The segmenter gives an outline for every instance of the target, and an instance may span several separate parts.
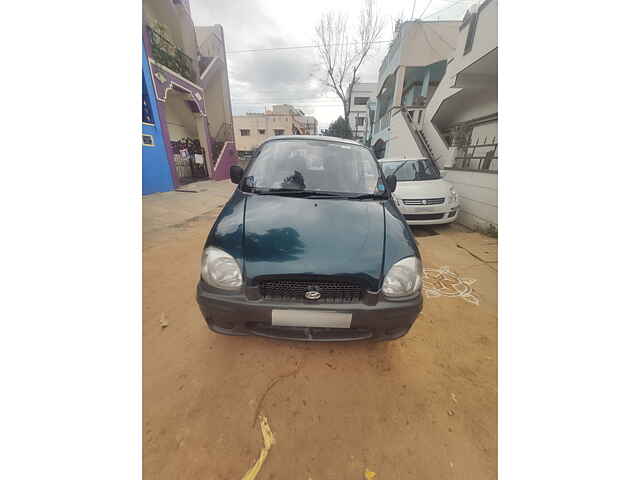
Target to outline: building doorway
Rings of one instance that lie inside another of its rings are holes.
[[[205,147],[207,146],[206,118],[200,113],[197,103],[193,101],[191,94],[174,86],[167,93],[165,105],[166,109],[166,121],[169,134],[170,155],[175,166],[178,185],[183,185],[210,177],[207,167]]]

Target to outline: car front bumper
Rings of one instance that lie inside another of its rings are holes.
[[[459,205],[457,205],[443,207],[423,206],[416,206],[408,207],[403,205],[399,205],[398,208],[408,224],[411,225],[421,225],[444,224],[453,222],[457,220],[459,209]]]
[[[422,309],[422,294],[405,301],[389,301],[376,294],[368,293],[367,303],[340,304],[276,303],[260,300],[249,300],[244,293],[214,293],[200,281],[197,288],[197,299],[200,309],[209,328],[216,333],[231,335],[253,335],[303,341],[345,341],[371,339],[382,340],[391,340],[401,337],[407,333]],[[272,313],[274,309],[281,310],[285,309],[347,313],[351,314],[351,328],[333,328],[278,326],[271,325]]]

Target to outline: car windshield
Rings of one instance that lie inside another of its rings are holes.
[[[292,139],[270,141],[265,144],[247,172],[245,182],[246,187],[256,190],[281,191],[332,192],[334,193],[364,195],[384,194],[385,190],[374,157],[365,147],[343,143],[319,140]]]
[[[387,162],[382,162],[381,165],[384,175],[387,176],[394,174],[399,182],[408,181],[413,181],[430,180],[440,178],[439,172],[433,163],[426,159],[419,160],[403,160]]]

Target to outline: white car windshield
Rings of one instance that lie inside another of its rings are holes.
[[[394,174],[399,182],[408,181],[413,181],[430,180],[440,178],[439,170],[428,159],[422,159],[420,160],[403,160],[387,162],[382,162],[381,165],[385,177]]]
[[[284,190],[290,191],[327,192],[346,194],[383,194],[385,190],[374,156],[364,147],[343,143],[319,140],[291,139],[293,140],[276,140],[265,143],[258,155],[246,173],[245,184],[248,188],[273,191]]]

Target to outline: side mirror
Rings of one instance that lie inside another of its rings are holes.
[[[233,184],[239,184],[240,180],[241,180],[244,173],[244,172],[243,168],[237,165],[234,165],[230,167],[230,178]]]
[[[390,192],[394,192],[396,190],[397,182],[397,177],[394,175],[390,175],[385,178],[385,181]]]

